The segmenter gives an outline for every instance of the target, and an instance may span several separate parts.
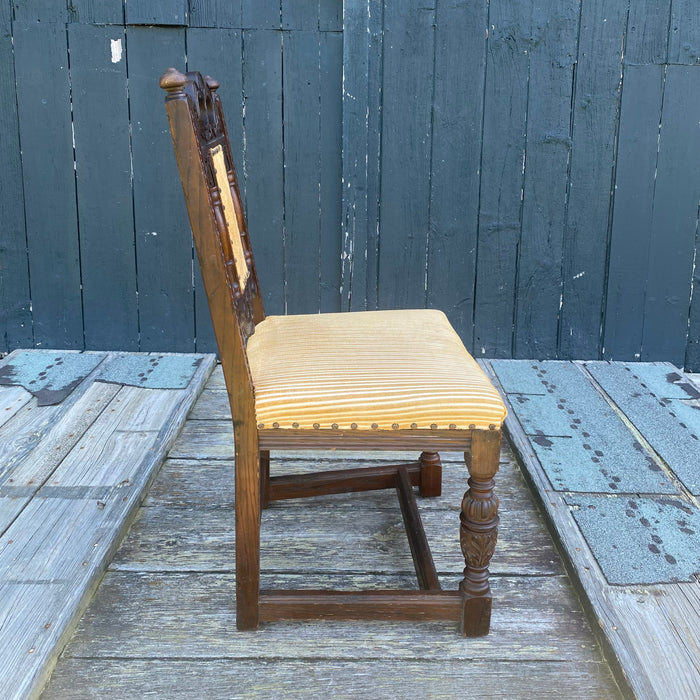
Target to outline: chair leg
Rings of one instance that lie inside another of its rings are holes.
[[[270,454],[269,450],[262,450],[259,452],[260,474],[260,485],[261,507],[262,509],[266,509],[269,505],[270,501]]]
[[[256,439],[242,431],[235,435],[236,453],[235,470],[235,548],[237,629],[242,630],[257,629],[259,621],[260,542],[260,517],[261,513],[260,476],[260,456]]]
[[[461,547],[465,560],[464,578],[460,587],[463,598],[463,608],[462,631],[465,636],[483,636],[489,633],[492,598],[490,592],[488,567],[496,546],[498,521],[498,498],[493,494],[494,478],[499,466],[501,435],[500,431],[473,431],[471,451],[464,455],[470,473],[469,488],[462,500],[460,537]]]
[[[439,454],[436,452],[423,452],[420,456],[419,460],[420,468],[420,485],[419,487],[420,495],[424,497],[437,497],[441,495],[442,466]]]

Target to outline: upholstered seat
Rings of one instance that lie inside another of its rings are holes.
[[[501,398],[464,346],[442,312],[433,310],[395,310],[333,314],[270,316],[257,325],[247,344],[248,359],[253,382],[257,428],[368,430],[432,429],[457,430],[500,428],[506,412]]]

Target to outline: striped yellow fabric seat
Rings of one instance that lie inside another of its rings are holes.
[[[442,312],[431,310],[400,310],[311,315],[270,316],[258,325],[248,342],[247,351],[255,394],[256,419],[260,428],[305,429],[459,429],[500,427],[507,412],[500,396],[468,352]]]

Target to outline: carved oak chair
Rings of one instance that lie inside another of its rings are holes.
[[[232,413],[235,444],[235,530],[237,625],[240,630],[256,629],[262,620],[324,618],[367,619],[454,619],[465,636],[485,635],[489,632],[491,607],[488,566],[496,545],[499,502],[493,492],[493,478],[498,468],[504,406],[501,399],[441,312],[432,310],[373,311],[315,315],[265,316],[216,80],[193,72],[183,74],[172,68],[161,77],[160,86],[167,91],[166,110],[217,341]],[[421,590],[362,591],[294,590],[260,590],[260,509],[279,499],[388,488],[396,488]],[[442,591],[412,489],[417,486],[422,496],[438,496],[441,491],[441,465],[438,449],[463,450],[470,477],[461,508],[460,542],[466,565],[459,590]],[[415,450],[422,453],[416,463],[290,476],[270,476],[270,450],[326,449]]]

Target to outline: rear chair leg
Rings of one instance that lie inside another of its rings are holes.
[[[420,470],[420,485],[419,487],[420,495],[424,497],[437,497],[441,495],[441,490],[442,468],[440,457],[437,452],[423,452],[420,456],[419,460]]]
[[[494,482],[493,478],[498,469],[500,452],[501,430],[473,431],[471,451],[465,453],[465,460],[470,474],[469,489],[465,494],[462,503],[460,537],[461,547],[465,560],[464,578],[460,586],[463,597],[463,608],[462,631],[465,636],[483,636],[489,633],[492,600],[490,591],[488,567],[497,542],[498,512],[498,499],[493,492]]]

